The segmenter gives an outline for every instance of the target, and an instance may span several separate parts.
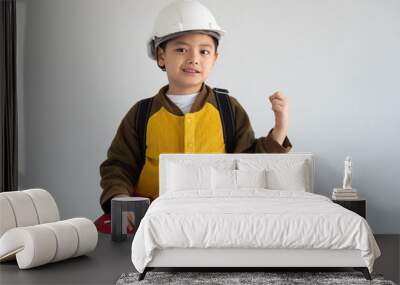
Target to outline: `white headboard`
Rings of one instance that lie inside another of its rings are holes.
[[[213,154],[209,153],[205,154],[181,153],[164,153],[159,155],[159,196],[166,192],[167,178],[167,166],[169,161],[177,161],[182,162],[182,160],[194,161],[207,164],[219,160],[231,160],[235,162],[238,159],[248,159],[265,160],[269,162],[276,160],[283,161],[281,160],[294,161],[306,161],[310,171],[307,174],[310,187],[307,191],[314,192],[314,159],[312,153],[300,152],[295,153],[287,153],[283,154],[271,153],[221,153]]]

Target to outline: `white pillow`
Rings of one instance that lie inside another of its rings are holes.
[[[279,190],[306,191],[306,185],[307,185],[304,172],[303,166],[299,165],[299,166],[295,168],[283,169],[272,169],[267,171],[267,182],[268,180],[267,187],[268,189]]]
[[[193,165],[189,167],[181,164],[170,162],[168,166],[168,172],[167,187],[168,191],[182,191],[192,189],[210,189],[210,167],[204,166],[193,166]]]
[[[241,188],[267,188],[267,178],[265,169],[261,170],[239,170],[221,169],[217,169],[213,167],[211,170],[211,189],[214,190],[222,189],[229,190],[237,190]]]
[[[274,190],[282,190],[305,191],[311,191],[311,182],[309,178],[311,174],[310,165],[308,160],[286,159],[270,159],[266,160],[260,159],[238,159],[238,168],[241,170],[259,170],[266,169],[267,173],[267,188]]]
[[[217,169],[213,166],[211,169],[211,189],[214,190],[222,189],[231,190],[236,190],[237,188],[236,175],[236,170],[232,169]]]
[[[169,161],[166,166],[167,170],[166,185],[167,191],[181,191],[197,189],[198,190],[211,190],[211,168],[213,167],[217,169],[234,169],[236,164],[235,160],[218,159],[218,160],[203,160],[192,161],[187,159],[178,159],[173,161]]]
[[[240,188],[267,188],[267,177],[266,173],[267,173],[265,169],[261,169],[263,170],[236,170],[237,178],[237,187]]]

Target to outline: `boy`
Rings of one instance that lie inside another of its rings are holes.
[[[100,203],[105,213],[110,213],[110,199],[119,196],[141,196],[148,197],[152,200],[158,197],[158,161],[160,153],[222,153],[226,152],[220,114],[214,91],[205,82],[219,55],[217,49],[220,38],[224,33],[217,24],[210,11],[198,2],[190,0],[179,0],[162,9],[157,19],[152,39],[148,43],[148,54],[167,75],[169,84],[162,87],[154,97],[146,130],[146,154],[143,166],[139,165],[140,153],[137,128],[134,123],[138,109],[138,102],[131,108],[121,122],[107,154],[107,158],[100,167],[102,193],[100,199]],[[287,137],[288,123],[288,99],[279,91],[269,97],[275,117],[275,127],[270,130],[267,136],[255,139],[253,130],[246,112],[234,97],[229,96],[235,120],[234,153],[251,152],[287,153],[293,147]],[[134,217],[130,215],[129,219],[131,223]],[[127,225],[131,231],[133,225]]]

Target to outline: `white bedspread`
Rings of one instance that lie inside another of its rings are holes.
[[[217,197],[194,191],[184,191],[184,197],[173,192],[164,194],[153,201],[141,223],[133,240],[131,256],[133,264],[140,273],[152,259],[154,249],[161,249],[170,247],[189,248],[187,247],[204,248],[277,248],[358,249],[371,273],[374,261],[381,254],[371,230],[365,219],[349,210],[343,208],[324,196],[306,192],[270,190],[244,189],[233,192],[223,192]]]

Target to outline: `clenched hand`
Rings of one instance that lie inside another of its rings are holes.
[[[278,91],[272,95],[268,97],[271,103],[271,109],[273,110],[275,117],[275,126],[271,134],[278,143],[282,144],[286,136],[287,136],[289,120],[289,109],[288,98],[282,92]]]

